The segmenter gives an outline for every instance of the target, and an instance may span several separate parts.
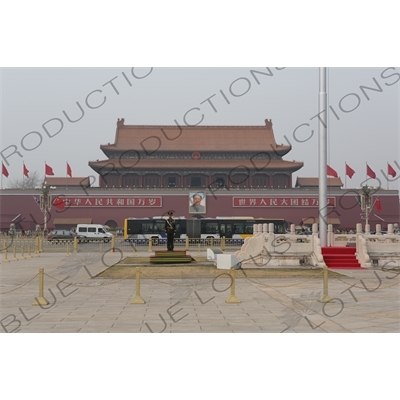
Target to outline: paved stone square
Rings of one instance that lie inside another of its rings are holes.
[[[107,253],[106,257],[89,257],[84,254],[73,254],[69,256],[43,253],[38,257],[1,264],[0,292],[1,296],[0,333],[18,332],[57,333],[63,332],[102,333],[148,333],[152,332],[177,333],[229,333],[233,332],[254,333],[337,333],[364,332],[375,333],[400,331],[400,304],[399,300],[400,276],[395,272],[376,270],[351,270],[341,271],[341,278],[329,278],[329,295],[334,302],[324,303],[317,301],[322,294],[323,282],[321,278],[313,279],[300,277],[247,279],[239,276],[235,281],[235,293],[240,303],[226,303],[231,291],[229,279],[214,281],[199,278],[191,279],[141,279],[140,293],[145,304],[130,304],[135,295],[136,279],[109,279],[91,278],[120,259],[120,253]],[[38,268],[44,268],[44,296],[49,302],[48,306],[32,306],[38,294]]]

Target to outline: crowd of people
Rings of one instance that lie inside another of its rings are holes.
[[[31,237],[36,237],[41,235],[42,234],[42,230],[40,225],[37,225],[35,230],[34,231],[21,229],[22,230],[17,230],[16,226],[13,222],[11,225],[10,223],[10,229],[2,232],[4,236],[9,237],[22,237],[20,238],[26,237],[30,238]]]

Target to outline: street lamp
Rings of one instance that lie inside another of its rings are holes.
[[[56,189],[56,187],[47,185],[46,181],[44,181],[40,189],[41,189],[40,200],[40,208],[43,213],[44,219],[44,226],[43,230],[45,235],[47,234],[47,224],[48,214],[47,216],[48,211],[50,211],[52,203],[52,197],[50,193],[50,189]]]
[[[366,231],[369,224],[369,215],[372,209],[372,196],[378,189],[378,188],[365,185],[361,189],[361,211],[365,214],[366,226]]]

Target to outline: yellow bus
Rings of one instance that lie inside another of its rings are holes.
[[[288,227],[288,223],[283,219],[264,218],[242,217],[222,217],[194,219],[187,219],[183,217],[174,217],[177,229],[174,238],[185,239],[187,235],[190,238],[201,238],[199,239],[213,238],[218,239],[222,237],[230,239],[243,240],[247,237],[253,235],[253,226],[256,224],[268,224],[273,223],[275,233],[280,234],[284,234]],[[136,240],[134,239],[145,240],[150,238],[157,239],[165,239],[166,235],[164,231],[165,227],[165,219],[168,217],[155,217],[151,218],[127,218],[124,222],[124,236],[125,240]]]

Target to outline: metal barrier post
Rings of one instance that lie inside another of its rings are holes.
[[[100,242],[100,255],[104,254],[103,253],[103,244],[104,243]]]
[[[70,256],[71,255],[69,251],[69,244],[67,241],[66,246],[66,256]]]
[[[115,238],[116,237],[112,236],[111,243],[112,252],[115,252]]]
[[[39,257],[39,236],[37,236],[35,242],[35,256],[38,257]]]
[[[16,256],[16,245],[14,245],[14,256],[12,260],[17,261],[18,259]]]
[[[21,244],[21,259],[26,259],[26,257],[24,255],[24,244]]]
[[[132,250],[132,256],[137,256],[137,250],[136,245],[134,241],[134,239],[131,243],[130,241]]]
[[[141,297],[140,292],[140,267],[136,268],[136,294],[135,298],[131,300],[130,304],[144,304],[145,302],[143,298]]]
[[[226,303],[240,303],[240,300],[236,297],[235,292],[235,272],[234,268],[231,268],[230,272],[231,278],[231,291],[230,295],[226,301]]]
[[[48,300],[44,298],[44,268],[40,268],[39,271],[39,295],[36,299],[35,297],[35,302],[31,305],[45,305],[49,304]]]
[[[78,252],[78,238],[76,237],[74,237],[73,242],[73,252],[76,253]]]
[[[226,238],[223,236],[221,239],[220,244],[221,242],[221,250],[224,251],[225,251],[226,247],[225,248],[226,242]]]
[[[150,238],[149,239],[149,245],[148,252],[152,252],[152,240],[154,239]]]
[[[324,265],[323,270],[324,274],[323,279],[323,295],[319,298],[319,302],[325,303],[330,302],[331,302],[334,300],[329,296],[328,291],[328,269],[326,265]]]
[[[5,241],[4,243],[4,250],[5,254],[3,262],[10,262],[10,260],[8,260],[8,249]]]
[[[200,241],[199,239],[198,246],[198,256],[202,255],[201,254],[200,247]]]
[[[185,241],[185,250],[188,251],[189,249],[189,238],[190,237],[186,236]]]
[[[29,243],[28,248],[28,254],[27,258],[32,258],[31,251],[31,246]]]

